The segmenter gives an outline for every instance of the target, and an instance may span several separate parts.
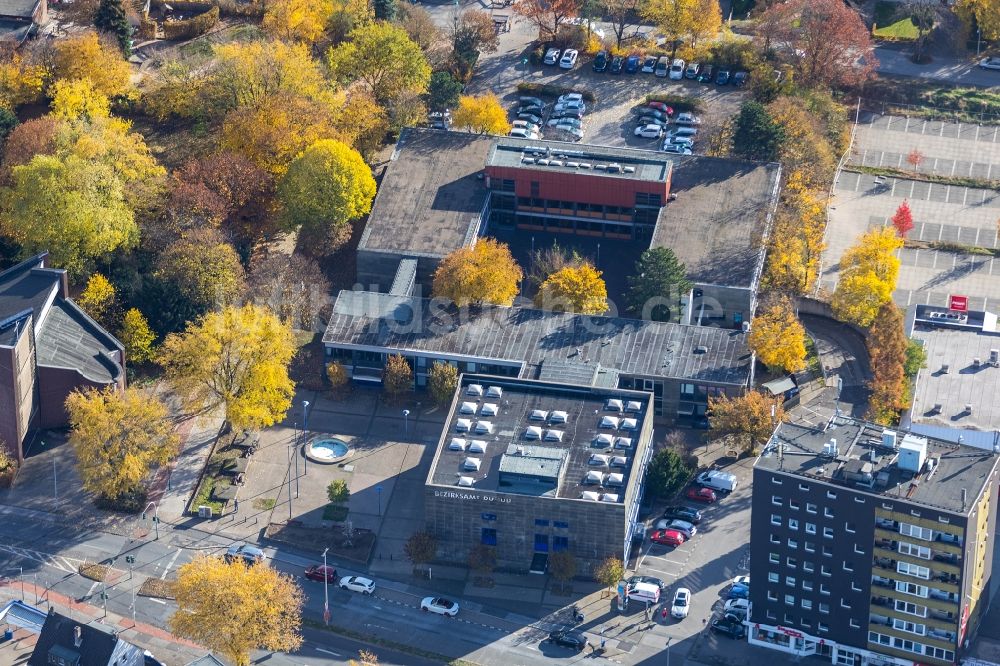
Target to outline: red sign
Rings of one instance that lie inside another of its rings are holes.
[[[804,636],[801,632],[783,627],[778,625],[777,630],[780,632],[791,637],[801,638]]]
[[[949,299],[949,309],[959,311],[968,311],[968,297],[959,295],[951,295]]]
[[[961,644],[965,637],[966,632],[968,627],[969,611],[969,605],[966,605],[961,618],[960,627],[959,644]]]

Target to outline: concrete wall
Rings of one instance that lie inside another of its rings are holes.
[[[65,400],[74,389],[96,388],[103,389],[107,385],[87,379],[75,369],[40,366],[36,369],[39,391],[39,409],[38,428],[58,428],[65,427],[68,422],[68,414],[65,407]],[[124,389],[124,377],[119,387]]]
[[[27,431],[31,425],[31,417],[36,405],[35,378],[34,337],[29,329],[22,334],[14,347],[0,348],[0,439],[12,455],[20,461],[23,457],[21,447]],[[24,325],[31,327],[30,319]]]

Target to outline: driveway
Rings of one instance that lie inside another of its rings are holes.
[[[821,391],[804,391],[800,405],[793,408],[789,415],[792,422],[816,426],[821,426],[837,413],[862,418],[867,410],[868,394],[867,383],[871,378],[864,338],[855,330],[840,322],[821,316],[801,314],[800,319],[810,336],[814,339],[826,379]],[[838,378],[842,384],[838,400]]]
[[[879,62],[878,73],[883,74],[938,80],[944,83],[971,86],[982,86],[989,87],[1000,86],[1000,71],[981,70],[977,65],[978,59],[971,57],[965,59],[946,55],[935,55],[932,63],[919,65],[911,62],[909,50],[893,44],[880,44],[874,49]]]

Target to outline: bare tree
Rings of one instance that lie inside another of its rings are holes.
[[[297,254],[289,255],[274,253],[251,264],[248,281],[251,298],[257,305],[265,305],[278,315],[282,321],[306,330],[311,329],[321,308],[329,299],[330,286],[318,264],[312,260]]]
[[[638,24],[638,12],[640,3],[639,0],[606,0],[605,6],[606,14],[616,38],[616,46],[620,48],[627,29]]]

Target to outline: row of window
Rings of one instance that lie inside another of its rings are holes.
[[[786,522],[780,514],[771,514],[770,521],[772,525],[779,526],[787,525],[788,529],[797,530],[800,528],[800,521],[796,518],[788,518]],[[804,531],[808,534],[817,534],[817,524],[810,522],[804,522]],[[823,536],[827,538],[834,538],[834,528],[825,525],[822,529]],[[849,521],[845,523],[844,531],[848,533],[856,533],[856,524]],[[826,516],[832,518],[834,515],[827,510]],[[771,502],[775,504],[774,500],[781,498],[774,497]]]
[[[869,632],[869,642],[876,644],[883,645],[925,656],[947,661],[954,661],[954,651],[926,645],[906,639],[886,635],[875,632]]]
[[[801,587],[803,591],[810,592],[814,590],[814,581],[804,578],[801,582]],[[768,572],[768,581],[771,583],[780,583],[781,577],[777,572]],[[831,595],[831,590],[827,583],[820,583],[819,589],[819,593],[823,595]],[[785,576],[784,581],[786,586],[792,587],[796,587],[798,580],[792,576]],[[851,590],[857,592],[864,591],[855,581],[851,581]],[[808,573],[813,571],[811,563],[803,563],[803,567]],[[830,576],[829,572],[824,565],[823,570],[823,575]],[[771,600],[777,601],[777,597],[776,592]],[[809,564],[809,569],[805,568],[805,564]],[[768,597],[771,598],[771,592]]]
[[[796,626],[795,617],[789,613],[785,613],[783,617],[783,625],[787,627]],[[799,625],[806,629],[812,629],[812,622],[806,617],[799,618]],[[829,631],[829,627],[826,623],[819,621],[816,627],[818,633],[825,633]],[[766,619],[772,621],[777,621],[777,616],[772,610],[766,610]],[[852,628],[860,628],[860,625],[853,619],[850,620]],[[824,605],[820,603],[820,608]]]
[[[551,552],[557,552],[564,551],[569,549],[569,542],[568,537],[562,536],[552,536],[545,534],[536,533],[534,536],[534,552],[550,552],[550,538],[551,540]],[[493,528],[481,528],[481,544],[488,546],[497,546],[497,530]]]
[[[797,488],[801,491],[807,493],[811,491],[811,486],[805,483],[799,483]],[[827,499],[836,500],[838,497],[838,493],[827,489],[826,494]],[[866,504],[866,498],[855,494],[854,499],[855,503]],[[772,484],[777,485],[783,485],[783,480],[776,476],[772,476],[771,479]],[[815,505],[807,505],[807,506],[812,506],[815,513]]]
[[[803,541],[803,550],[810,553],[816,553],[816,544],[810,541]],[[798,549],[799,543],[797,539],[789,538],[786,541],[787,546],[792,549]],[[828,546],[824,545],[821,547],[823,556],[831,557],[834,551]],[[783,541],[776,535],[770,533],[769,538],[771,543],[780,545]],[[855,553],[864,556],[867,552],[855,543],[853,547]],[[771,553],[772,557],[776,554]]]
[[[927,567],[921,566],[900,561],[901,562],[897,562],[897,572],[917,577],[927,581],[930,577],[930,569]]]
[[[785,557],[785,566],[791,569],[796,569],[798,565],[798,559],[794,557]],[[810,572],[816,571],[813,562],[806,560],[802,562],[803,571]],[[779,554],[773,552],[769,554],[769,562],[772,564],[781,564],[781,558]],[[825,564],[821,564],[820,569],[821,576],[832,576],[832,569]],[[854,572],[854,564],[845,560],[842,564],[843,570],[847,572]]]
[[[898,552],[902,554],[908,555],[922,559],[929,560],[931,559],[931,550],[929,547],[903,542],[898,542]]]

